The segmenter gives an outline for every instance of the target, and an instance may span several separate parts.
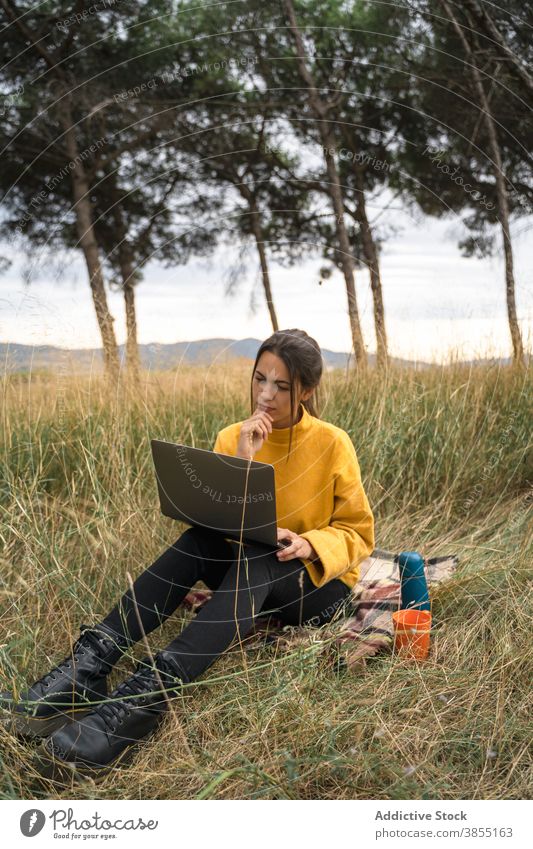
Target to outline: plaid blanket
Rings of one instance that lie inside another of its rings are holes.
[[[320,627],[286,625],[273,614],[256,618],[253,629],[240,643],[247,649],[251,651],[273,642],[279,650],[291,650],[300,645],[315,647],[318,652],[325,652],[329,660],[337,670],[353,670],[365,666],[368,658],[392,651],[394,631],[392,613],[400,607],[400,580],[397,554],[377,549],[360,564],[360,579],[352,589],[344,604],[339,607],[331,621]],[[460,559],[454,555],[430,558],[423,561],[431,599],[432,589],[452,576]],[[190,591],[184,600],[184,605],[195,614],[214,594],[207,589]]]

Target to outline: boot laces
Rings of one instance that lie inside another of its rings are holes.
[[[130,677],[117,686],[106,702],[102,704],[95,710],[102,718],[110,730],[114,731],[118,723],[135,708],[138,703],[145,704],[148,696],[154,695],[157,703],[165,702],[165,697],[153,668],[142,664]],[[175,684],[175,675],[169,676],[166,672],[158,669],[164,689],[169,682],[168,680],[171,676]],[[120,700],[120,696],[139,696],[139,698]]]
[[[106,638],[90,630],[85,630],[73,646],[72,652],[35,683],[33,686],[43,689],[47,689],[52,682],[56,680],[56,675],[61,674],[65,671],[72,668],[72,661],[77,659],[81,656],[87,654],[87,648],[90,648],[100,657],[103,651],[103,645]]]

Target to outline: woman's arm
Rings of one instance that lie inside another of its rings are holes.
[[[339,438],[334,467],[334,508],[329,524],[321,528],[303,532],[300,536],[308,540],[317,554],[317,560],[311,563],[310,569],[314,583],[318,587],[354,568],[373,552],[375,546],[374,529],[374,518],[361,479],[360,469],[354,446],[348,434],[344,433]]]

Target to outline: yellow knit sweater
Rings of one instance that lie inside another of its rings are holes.
[[[301,404],[302,417],[293,427],[290,460],[286,462],[290,428],[274,428],[253,459],[274,466],[277,526],[286,528],[307,539],[318,554],[318,560],[302,559],[314,585],[319,588],[334,578],[339,578],[351,588],[359,579],[359,565],[374,549],[374,519],[361,480],[360,468],[353,444],[348,434],[339,427],[315,417]],[[236,456],[242,422],[237,422],[224,428],[218,433],[213,450],[218,453]]]

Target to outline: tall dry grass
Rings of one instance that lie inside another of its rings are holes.
[[[38,778],[31,748],[2,731],[2,798],[530,798],[532,782],[530,746],[532,484],[531,425],[532,374],[498,367],[452,365],[414,371],[393,369],[387,378],[331,372],[324,375],[322,417],[347,430],[356,447],[368,496],[376,517],[377,546],[396,551],[415,548],[427,556],[455,553],[461,558],[456,578],[433,595],[435,633],[431,658],[419,667],[388,656],[375,659],[359,675],[333,673],[316,647],[328,638],[326,625],[313,646],[282,655],[269,646],[251,654],[232,649],[177,699],[175,713],[130,762],[102,782],[61,787]],[[111,394],[99,376],[28,374],[3,378],[2,409],[0,686],[20,690],[64,656],[82,624],[100,620],[126,588],[126,572],[138,576],[185,528],[160,515],[148,441],[155,437],[211,449],[218,429],[248,415],[250,364],[145,374],[140,394],[123,387]],[[149,638],[154,649],[166,644],[189,617],[182,609]],[[116,667],[112,685],[129,673],[144,647],[138,646]]]

